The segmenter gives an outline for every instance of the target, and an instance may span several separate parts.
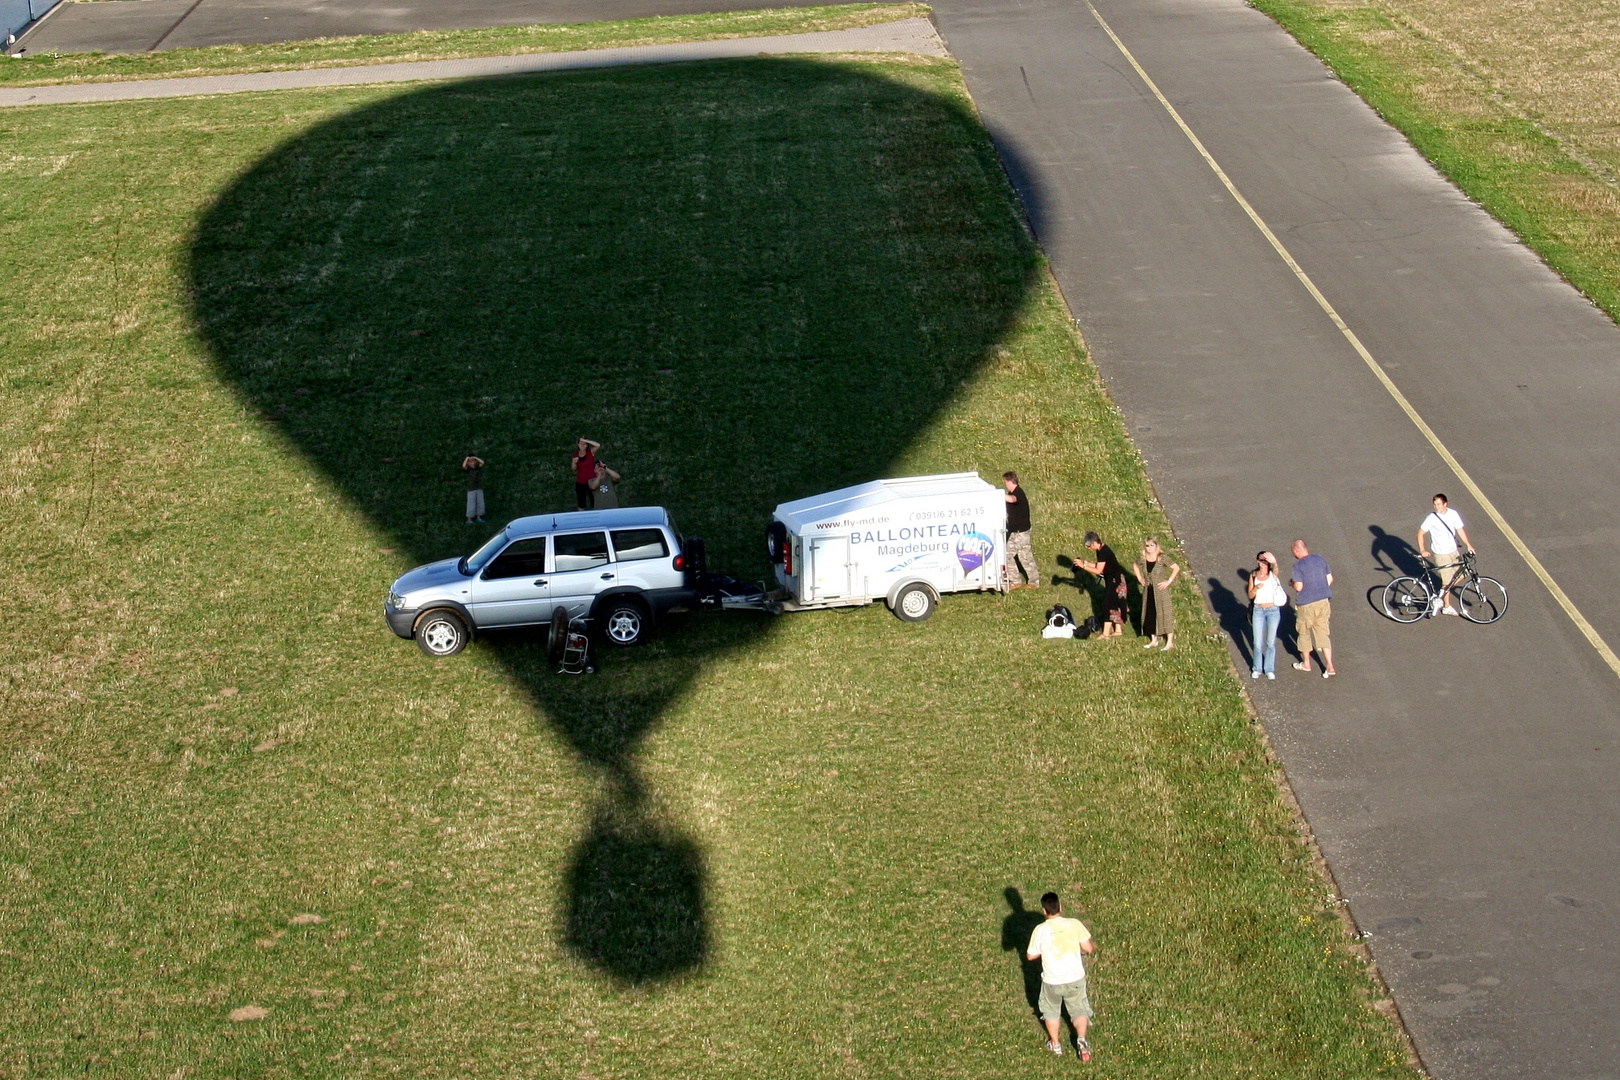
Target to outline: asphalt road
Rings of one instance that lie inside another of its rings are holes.
[[[64,3],[17,43],[28,52],[143,52],[155,49],[247,43],[272,43],[323,37],[533,24],[553,24],[718,11],[753,10],[763,6],[762,0],[104,0],[94,3]]]
[[[338,67],[324,67],[228,75],[126,80],[0,88],[0,109],[25,106],[219,94],[283,89],[439,80],[447,81],[514,76],[549,71],[786,54],[862,52],[905,52],[941,57],[947,52],[930,21],[918,17],[871,26],[808,33],[611,48]]]
[[[1335,567],[1335,681],[1292,672],[1250,686],[1303,806],[1430,1069],[1439,1077],[1609,1077],[1620,1075],[1620,842],[1620,681],[1555,604],[1238,205],[1085,8],[1072,0],[935,0],[939,24],[1009,160],[1058,277],[1216,611],[1241,640],[1243,571],[1262,547],[1281,553],[1301,535]],[[1365,105],[1265,17],[1234,0],[1101,0],[1100,12],[1338,311],[1610,644],[1620,644],[1620,484],[1613,419],[1620,414],[1620,330],[1438,176]],[[1365,598],[1399,564],[1434,491],[1451,493],[1490,572],[1511,589],[1511,612],[1490,628],[1445,618],[1402,627],[1377,615]]]
[[[938,23],[997,139],[1060,281],[1243,668],[1247,666],[1240,574],[1261,546],[1280,552],[1302,535],[1336,570],[1334,637],[1341,676],[1329,682],[1290,671],[1249,686],[1304,808],[1430,1069],[1437,1077],[1620,1077],[1620,902],[1607,891],[1620,881],[1620,684],[1255,227],[1082,4],[1071,0],[934,0]],[[1272,23],[1237,0],[1101,0],[1100,11],[1296,259],[1610,645],[1620,644],[1620,480],[1613,417],[1620,415],[1620,331],[1431,170],[1392,130]],[[1375,612],[1367,597],[1408,561],[1416,527],[1435,491],[1452,493],[1489,572],[1509,585],[1513,608],[1490,628],[1448,618],[1399,627]],[[251,11],[307,12],[298,34],[399,30],[428,5],[204,0],[190,18],[207,14],[247,41]],[[645,0],[471,0],[439,12],[437,25],[598,18],[753,5]],[[134,10],[129,0],[81,7]]]

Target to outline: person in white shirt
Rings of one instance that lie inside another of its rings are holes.
[[[1443,614],[1454,615],[1459,614],[1452,605],[1450,589],[1456,573],[1455,568],[1459,561],[1459,548],[1464,546],[1470,555],[1475,554],[1475,550],[1469,539],[1463,520],[1457,510],[1449,508],[1447,496],[1442,493],[1434,495],[1432,502],[1433,511],[1423,519],[1417,537],[1420,556],[1432,561],[1439,590],[1432,604],[1441,608]]]
[[[1282,610],[1287,605],[1287,592],[1279,577],[1276,557],[1270,551],[1260,551],[1256,557],[1256,566],[1249,576],[1247,591],[1252,604],[1251,617],[1252,653],[1251,678],[1258,679],[1263,673],[1267,679],[1275,680],[1276,639]]]
[[[1039,999],[1040,1012],[1049,1037],[1047,1049],[1058,1056],[1062,1054],[1060,1038],[1062,1011],[1066,1005],[1076,1034],[1076,1048],[1083,1062],[1090,1062],[1091,1052],[1086,1036],[1093,1012],[1088,999],[1083,954],[1091,955],[1095,948],[1090,932],[1079,920],[1062,917],[1058,894],[1049,891],[1040,898],[1046,921],[1036,927],[1031,937],[1026,954],[1028,961],[1040,960],[1042,967],[1042,986]]]

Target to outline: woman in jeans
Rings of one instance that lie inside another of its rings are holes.
[[[1248,581],[1248,595],[1252,604],[1251,620],[1253,651],[1251,678],[1258,679],[1263,672],[1267,679],[1275,679],[1276,638],[1282,609],[1287,603],[1287,590],[1278,577],[1277,560],[1270,552],[1262,551],[1256,557],[1257,564]]]

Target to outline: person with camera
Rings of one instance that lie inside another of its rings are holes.
[[[1083,538],[1083,545],[1094,553],[1096,561],[1086,562],[1076,559],[1073,566],[1102,578],[1104,615],[1099,638],[1122,637],[1127,614],[1128,586],[1126,571],[1112,550],[1095,531],[1088,531]]]
[[[591,510],[595,506],[593,487],[597,474],[597,461],[596,454],[602,446],[597,441],[582,437],[578,441],[576,450],[572,458],[571,467],[575,475],[575,489],[577,510]]]
[[[468,524],[483,522],[486,508],[482,474],[485,461],[476,455],[471,453],[465,455],[461,466],[467,478],[466,520]]]

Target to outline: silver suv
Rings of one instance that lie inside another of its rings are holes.
[[[681,538],[663,507],[641,507],[533,516],[514,520],[471,555],[420,566],[394,581],[383,608],[390,628],[402,638],[413,638],[428,656],[445,657],[461,651],[474,633],[491,628],[537,625],[550,622],[557,607],[565,608],[571,618],[587,617],[606,641],[626,647],[643,641],[659,613],[696,606],[697,591],[689,585],[701,567],[687,567]]]

